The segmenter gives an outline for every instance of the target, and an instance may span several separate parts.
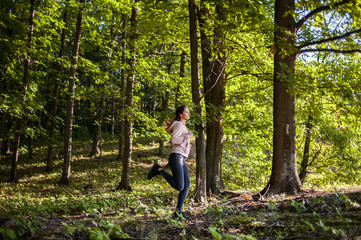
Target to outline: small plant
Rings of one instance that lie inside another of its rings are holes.
[[[222,235],[220,230],[216,227],[218,226],[213,226],[213,225],[209,227],[208,226],[209,231],[210,231],[213,238],[213,239],[220,240],[222,239]]]
[[[293,201],[292,199],[291,204],[295,209],[297,212],[301,212],[307,209],[305,206],[305,201],[303,200],[300,202],[298,202],[294,200]]]
[[[277,202],[271,201],[267,201],[267,208],[271,211],[278,211],[279,210],[277,206]]]
[[[92,240],[110,240],[110,238],[108,234],[104,231],[97,227],[91,230],[89,230],[89,239]]]
[[[213,239],[220,240],[230,240],[234,239],[239,240],[255,240],[257,239],[250,235],[239,234],[241,235],[235,235],[227,233],[222,233],[222,229],[216,226],[212,225],[213,226],[208,227],[208,229],[211,233]]]
[[[205,212],[210,214],[212,215],[216,215],[223,214],[225,211],[226,210],[222,207],[218,205],[214,206],[216,207],[207,207],[206,211]]]

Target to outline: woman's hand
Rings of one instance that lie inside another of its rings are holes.
[[[190,139],[194,138],[194,136],[193,132],[189,131],[188,134],[188,135]]]

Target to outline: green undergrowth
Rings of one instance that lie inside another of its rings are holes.
[[[2,158],[0,166],[0,239],[7,239],[361,239],[361,189],[357,187],[346,189],[333,189],[332,191],[306,190],[296,196],[274,196],[258,201],[253,201],[251,195],[255,193],[247,190],[229,191],[219,195],[211,195],[205,203],[196,203],[192,200],[195,184],[195,166],[194,159],[189,160],[192,186],[184,211],[193,219],[180,221],[173,217],[173,208],[176,204],[178,194],[159,175],[150,180],[146,178],[149,169],[155,161],[164,166],[168,158],[157,157],[157,145],[138,145],[133,153],[131,181],[133,192],[115,190],[120,181],[121,171],[121,163],[117,158],[117,152],[112,150],[115,144],[105,146],[102,157],[88,157],[89,144],[77,145],[72,162],[71,185],[58,185],[61,175],[61,156],[56,160],[54,171],[45,174],[45,165],[40,154],[35,160],[20,159],[19,164],[20,181],[15,184],[6,182],[10,168],[10,159]],[[225,176],[228,185],[236,185],[231,176]]]

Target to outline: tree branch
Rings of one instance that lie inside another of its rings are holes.
[[[313,10],[308,14],[301,18],[296,24],[296,28],[299,29],[300,29],[305,22],[309,19],[316,15],[318,13],[323,12],[321,11],[326,11],[334,8],[337,7],[341,6],[350,2],[350,0],[344,0],[342,1],[337,3],[332,6],[322,6]]]
[[[241,99],[244,98],[245,95],[249,93],[253,93],[262,91],[263,90],[267,90],[265,89],[269,88],[273,86],[273,83],[269,85],[263,87],[257,88],[253,90],[248,91],[240,92],[236,95],[237,94],[230,96],[231,97],[227,100],[226,105],[227,105],[235,98],[241,96],[242,96]]]
[[[211,87],[207,92],[202,95],[204,96],[202,96],[198,99],[197,104],[198,105],[202,99],[203,98],[215,87],[219,80],[221,75],[224,71],[226,66],[226,63],[230,55],[230,53],[229,53],[222,67],[221,71],[217,77],[216,81],[214,83]],[[214,63],[213,61],[213,65],[214,67]],[[217,60],[218,62],[218,59],[214,59]],[[213,70],[213,67],[212,68]]]
[[[306,43],[301,45],[296,48],[301,49],[308,46],[320,44],[328,42],[334,41],[345,38],[353,34],[361,32],[361,29],[357,29],[357,30],[352,31],[339,36],[334,37],[320,40],[318,41]]]
[[[299,54],[309,52],[329,52],[338,53],[347,54],[354,53],[358,52],[361,53],[361,49],[344,50],[332,49],[303,49],[305,50],[301,50],[298,52]]]
[[[263,72],[263,68],[260,66],[259,65],[257,61],[253,55],[252,55],[250,51],[247,50],[247,47],[238,42],[231,39],[229,39],[225,37],[222,37],[225,39],[229,41],[234,43],[242,48],[250,57],[258,69],[262,72]]]

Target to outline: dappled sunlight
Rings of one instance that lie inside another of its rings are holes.
[[[46,231],[69,231],[66,229],[92,229],[96,228],[109,229],[119,226],[117,230],[136,239],[164,236],[178,236],[184,232],[200,237],[222,234],[230,234],[234,235],[251,234],[262,238],[263,234],[271,234],[275,236],[301,235],[302,230],[310,233],[317,229],[321,230],[328,236],[343,236],[342,229],[347,228],[350,234],[357,233],[361,221],[359,217],[361,200],[361,187],[342,185],[337,188],[330,186],[323,189],[305,189],[296,195],[280,195],[266,196],[258,200],[254,199],[257,190],[237,185],[237,176],[224,175],[225,186],[234,186],[218,195],[210,195],[206,202],[194,202],[193,197],[195,190],[195,172],[196,166],[194,158],[188,159],[192,185],[185,206],[185,212],[193,218],[184,222],[177,221],[172,217],[178,194],[162,177],[156,176],[150,180],[146,179],[148,172],[155,161],[167,171],[170,171],[167,157],[157,157],[158,150],[156,145],[137,147],[133,152],[131,175],[132,192],[115,190],[121,179],[122,163],[117,158],[117,152],[110,151],[103,155],[99,166],[99,155],[92,157],[84,155],[84,145],[80,145],[83,151],[76,150],[72,162],[71,181],[70,185],[57,185],[61,175],[62,159],[55,161],[56,170],[50,173],[44,173],[45,167],[44,163],[39,162],[23,164],[19,169],[22,176],[17,184],[0,183],[0,211],[7,216],[23,215],[27,216],[44,215],[38,224],[44,226],[37,229],[34,233],[40,235]],[[8,166],[2,165],[1,171],[9,171]],[[289,228],[289,223],[300,227]],[[276,229],[284,229],[279,234]],[[327,211],[330,217],[322,214]],[[344,222],[347,217],[350,221]]]

